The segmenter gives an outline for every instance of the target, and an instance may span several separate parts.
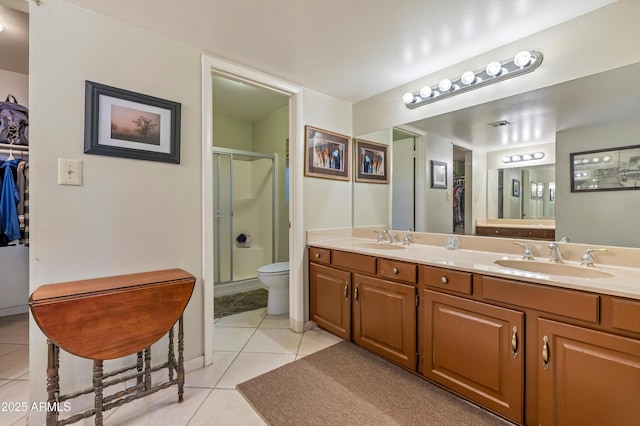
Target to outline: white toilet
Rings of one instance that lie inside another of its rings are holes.
[[[260,282],[266,286],[268,290],[267,315],[281,315],[289,312],[289,262],[280,262],[262,266],[258,270],[258,278]]]

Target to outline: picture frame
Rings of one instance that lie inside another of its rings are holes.
[[[433,160],[430,161],[431,177],[431,188],[440,189],[447,189],[447,163]]]
[[[570,159],[571,193],[604,191],[635,190],[640,189],[640,145],[622,147],[570,153]]]
[[[91,81],[85,81],[85,120],[84,153],[107,156],[173,163],[180,164],[181,104],[176,102],[109,86]]]
[[[516,179],[512,179],[512,196],[515,197],[520,197],[520,181]]]
[[[387,153],[388,145],[357,139],[356,138],[355,143],[356,170],[355,181],[361,182],[388,184],[388,158]]]
[[[539,197],[537,197],[537,192],[538,184],[535,182],[531,182],[530,197],[531,199],[535,199]]]
[[[350,151],[351,137],[307,125],[305,125],[305,176],[339,180],[350,181]]]
[[[537,183],[536,198],[541,199],[543,198],[544,190],[544,183],[539,183],[541,182]]]

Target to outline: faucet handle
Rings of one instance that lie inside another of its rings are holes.
[[[374,230],[373,232],[377,234],[377,241],[379,241],[379,242],[384,240],[384,235],[385,231]]]
[[[410,243],[410,232],[414,231],[414,229],[412,228],[408,228],[403,238],[402,243],[404,245],[409,245]]]
[[[606,249],[588,249],[580,258],[582,267],[583,266],[592,267],[594,266],[594,259],[591,253],[595,251],[598,252],[608,252],[608,250]]]
[[[523,258],[527,260],[533,260],[534,258],[534,253],[532,248],[527,244],[515,241],[514,244],[522,246],[524,248],[523,253]]]

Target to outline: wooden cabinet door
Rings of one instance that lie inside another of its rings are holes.
[[[393,362],[411,369],[416,370],[416,288],[411,285],[401,284],[385,280],[354,274],[353,279],[353,334],[355,343]]]
[[[419,324],[423,374],[430,379],[482,405],[519,423],[523,422],[523,380],[524,364],[523,337],[524,313],[424,289],[424,297],[422,323]]]
[[[545,425],[640,425],[640,341],[543,319],[538,319],[538,330],[539,357],[536,361],[538,365],[538,424]]]
[[[351,340],[351,273],[311,263],[309,267],[310,297],[310,319],[315,322],[322,328],[344,339]]]

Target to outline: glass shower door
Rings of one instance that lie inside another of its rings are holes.
[[[214,183],[213,188],[214,212],[213,216],[214,222],[214,281],[216,284],[234,281],[233,272],[233,190],[233,157],[231,153],[214,152],[213,157],[213,173]]]

